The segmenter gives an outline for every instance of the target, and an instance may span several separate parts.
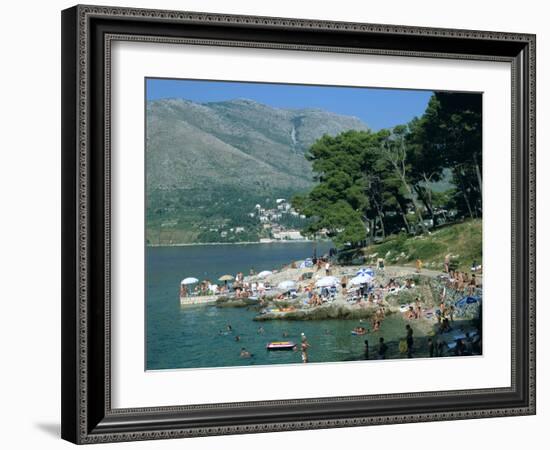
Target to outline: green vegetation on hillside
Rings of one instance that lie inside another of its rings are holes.
[[[367,262],[375,264],[378,258],[384,258],[387,265],[410,265],[415,263],[416,259],[421,259],[426,269],[443,270],[445,257],[447,253],[451,255],[451,266],[461,270],[469,272],[471,266],[474,261],[480,265],[482,261],[482,219],[474,219],[457,224],[446,226],[419,236],[408,236],[403,233],[391,236],[383,243],[370,245],[362,251]]]

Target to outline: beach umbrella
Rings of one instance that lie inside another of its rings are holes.
[[[227,281],[231,281],[235,278],[231,275],[223,275],[217,280],[227,282]]]
[[[264,278],[272,274],[273,272],[268,270],[264,270],[264,271],[259,272],[257,276],[260,278]]]
[[[369,267],[370,268],[362,268],[357,271],[356,276],[359,276],[368,275],[372,277],[374,277],[374,273],[375,274],[373,269]]]
[[[187,285],[197,283],[199,280],[197,278],[191,277],[187,277],[189,278],[186,278],[181,281],[181,285]]]
[[[279,288],[277,289],[281,289],[285,290],[290,289],[295,287],[295,282],[291,280],[287,280],[279,283],[277,287]]]
[[[317,287],[326,287],[335,286],[339,284],[339,279],[334,276],[326,276],[321,278],[315,283],[316,288]]]
[[[458,300],[455,304],[455,306],[461,308],[469,304],[472,304],[478,302],[479,298],[475,297],[468,296]]]
[[[369,283],[371,282],[373,278],[372,276],[367,274],[362,274],[364,275],[358,275],[350,280],[350,284],[353,285],[357,285]]]

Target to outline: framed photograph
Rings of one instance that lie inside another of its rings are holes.
[[[91,6],[76,6],[62,12],[62,258],[62,437],[76,444],[535,414],[535,35]]]

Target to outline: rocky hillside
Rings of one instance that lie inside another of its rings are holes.
[[[245,99],[208,103],[197,103],[181,99],[163,99],[149,102],[147,106],[147,140],[146,153],[148,229],[156,229],[166,223],[178,224],[189,231],[201,224],[207,226],[206,216],[217,216],[216,220],[222,220],[219,203],[240,203],[237,209],[251,208],[260,198],[291,195],[311,187],[311,168],[304,155],[310,145],[324,134],[334,135],[349,129],[363,130],[369,128],[357,118],[339,115],[316,109],[290,110],[275,108]]]

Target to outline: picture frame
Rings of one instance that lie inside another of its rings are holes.
[[[535,414],[535,35],[525,34],[264,17],[79,5],[62,11],[62,438],[77,444],[296,430]],[[190,43],[197,45],[307,51],[446,59],[508,62],[511,66],[512,205],[511,362],[511,383],[510,387],[370,395],[288,399],[232,403],[176,405],[118,409],[112,407],[111,299],[111,132],[110,99],[111,44],[116,41],[135,41],[162,44]]]

